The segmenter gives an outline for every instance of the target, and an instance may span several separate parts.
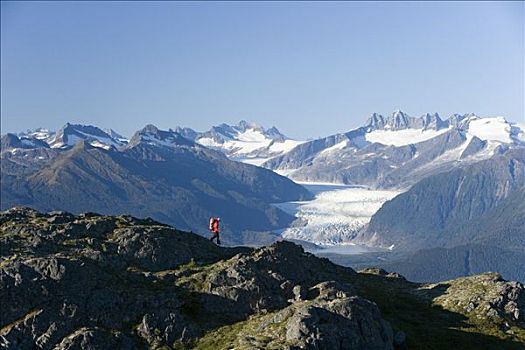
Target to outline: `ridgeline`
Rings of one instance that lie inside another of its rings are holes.
[[[1,303],[0,346],[11,349],[76,349],[80,348],[147,349],[451,349],[523,349],[525,345],[525,289],[521,283],[504,281],[497,273],[487,273],[434,284],[411,283],[398,274],[372,268],[357,272],[304,252],[300,246],[284,241],[256,249],[241,247],[218,247],[205,238],[147,219],[139,219],[129,216],[103,216],[89,212],[77,216],[63,212],[40,213],[29,208],[13,208],[0,213],[1,256],[0,267],[0,299]]]

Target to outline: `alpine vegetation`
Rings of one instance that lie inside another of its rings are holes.
[[[87,213],[76,216],[66,212],[41,213],[27,208],[14,208],[0,213],[0,231],[2,247],[0,266],[0,297],[3,302],[0,341],[4,348],[44,349],[112,348],[125,349],[167,348],[220,349],[382,349],[406,348],[521,349],[525,340],[525,288],[521,283],[504,281],[498,274],[485,274],[434,284],[411,283],[398,274],[378,269],[355,270],[337,265],[308,253],[296,244],[284,241],[256,249],[244,247],[222,248],[199,236],[149,219],[138,219],[127,215],[109,216]]]

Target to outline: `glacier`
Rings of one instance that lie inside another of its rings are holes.
[[[323,184],[317,183],[303,183],[302,185],[315,195],[314,199],[310,201],[278,203],[274,205],[297,218],[293,225],[278,232],[283,238],[311,242],[326,249],[334,246],[355,245],[352,241],[358,231],[368,223],[372,215],[387,201],[402,193],[398,190],[375,190],[364,187],[358,187],[346,185]],[[366,250],[360,248],[359,252]],[[352,250],[356,251],[355,246]]]

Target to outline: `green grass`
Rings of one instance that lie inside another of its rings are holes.
[[[387,278],[370,274],[360,273],[352,282],[357,289],[359,294],[376,303],[380,309],[384,318],[389,321],[395,330],[401,330],[407,334],[407,349],[498,349],[523,349],[525,345],[524,330],[516,328],[512,330],[519,334],[513,336],[501,331],[499,323],[462,314],[457,311],[448,310],[433,302],[432,298],[422,291],[418,289],[420,285],[393,278]],[[441,293],[435,290],[436,295]]]
[[[285,338],[287,316],[278,322],[271,321],[280,311],[253,315],[249,319],[219,328],[209,332],[193,344],[192,348],[195,350],[210,350],[214,349],[218,350],[235,349],[253,349],[257,348],[262,349],[282,349],[292,345],[300,345],[300,344],[287,342]]]
[[[209,288],[209,280],[212,275],[217,272],[226,269],[231,262],[229,260],[225,261],[224,260],[216,262],[212,264],[204,265],[199,265],[193,260],[187,264],[179,266],[173,273],[177,276],[177,285],[196,292],[207,292]],[[165,271],[161,272],[166,274]]]

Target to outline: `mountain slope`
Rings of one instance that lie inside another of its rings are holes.
[[[473,163],[504,152],[509,148],[523,148],[525,144],[525,133],[518,125],[509,123],[503,117],[487,118],[480,118],[474,115],[454,115],[444,121],[436,114],[427,114],[419,118],[413,118],[397,110],[388,119],[375,113],[370,117],[366,125],[346,133],[333,135],[322,139],[307,142],[280,156],[268,160],[262,165],[297,180],[340,183],[383,188],[407,188],[427,176],[467,163]]]
[[[307,253],[291,242],[280,242],[259,249],[241,248],[220,248],[199,236],[178,230],[151,220],[142,220],[127,216],[112,217],[87,214],[76,216],[63,212],[44,214],[28,209],[16,208],[0,214],[1,263],[0,298],[11,307],[3,309],[0,327],[1,344],[6,347],[51,349],[102,348],[142,349],[150,348],[239,349],[267,348],[282,349],[312,348],[393,349],[437,349],[450,348],[473,349],[521,349],[525,344],[525,290],[523,284],[505,281],[495,274],[486,274],[434,284],[418,284],[409,282],[397,274],[369,268],[358,273]]]
[[[433,242],[429,240],[429,248],[409,253],[388,263],[381,265],[387,269],[393,269],[416,281],[436,281],[479,273],[490,270],[497,271],[505,277],[514,280],[525,281],[525,271],[523,264],[517,263],[525,260],[525,186],[514,190],[494,208],[477,218],[451,228],[442,234],[448,236],[444,247],[430,248]]]
[[[525,249],[513,249],[489,243],[482,244],[474,242],[474,243],[447,248],[436,248],[422,249],[405,255],[392,261],[380,264],[383,268],[399,272],[411,280],[421,282],[434,282],[482,273],[486,271],[497,271],[505,278],[525,282],[525,270],[520,262],[525,261]]]
[[[2,135],[1,140],[1,147],[2,151],[21,149],[48,148],[49,147],[47,143],[38,139],[34,138],[23,137],[19,137],[13,134],[7,133],[9,134]]]
[[[523,209],[522,196],[525,185],[525,150],[517,149],[497,157],[476,163],[467,167],[455,169],[448,172],[427,177],[413,186],[410,190],[385,203],[371,219],[367,229],[361,236],[361,240],[385,246],[395,245],[397,249],[406,250],[420,248],[451,246],[473,242],[485,236],[485,240],[501,238],[508,229],[516,231],[513,237],[504,238],[512,246],[512,239],[518,239],[523,232],[523,220],[513,223]],[[499,205],[508,211],[494,211]],[[486,226],[476,226],[482,222]],[[525,242],[521,242],[520,247],[525,246]],[[488,216],[483,220],[484,215]]]
[[[174,132],[162,131],[152,126],[148,126],[136,134],[122,150],[98,148],[81,141],[71,149],[61,152],[44,165],[27,173],[16,172],[17,168],[12,168],[12,176],[2,177],[2,209],[15,205],[25,205],[44,210],[68,210],[73,212],[92,211],[108,214],[129,213],[140,216],[150,216],[188,230],[205,233],[208,216],[220,215],[224,224],[223,231],[227,243],[247,243],[244,238],[252,236],[253,242],[270,238],[262,232],[286,226],[293,218],[269,204],[275,202],[305,199],[311,196],[304,188],[268,170],[228,160],[224,155],[199,145]],[[261,232],[258,238],[255,232]]]

